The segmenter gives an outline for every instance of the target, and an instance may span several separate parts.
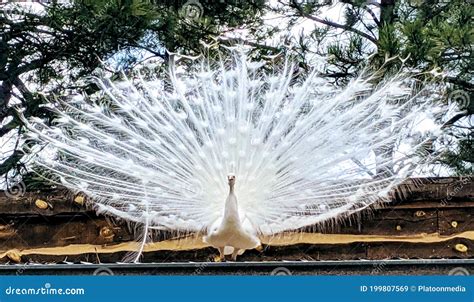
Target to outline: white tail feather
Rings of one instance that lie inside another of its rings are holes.
[[[254,63],[240,56],[232,66],[213,69],[202,64],[200,72],[184,76],[172,69],[170,88],[162,81],[147,82],[139,79],[135,85],[129,79],[121,83],[99,82],[108,98],[108,104],[89,104],[80,98],[73,104],[63,104],[66,110],[58,111],[60,127],[51,127],[37,120],[27,122],[34,138],[39,138],[59,153],[55,160],[40,157],[36,164],[58,176],[67,187],[84,192],[94,198],[100,209],[112,215],[146,225],[141,252],[147,239],[148,228],[187,232],[204,232],[222,218],[224,203],[228,191],[226,175],[233,172],[237,177],[236,194],[239,199],[239,211],[257,233],[269,235],[310,225],[368,207],[377,201],[387,199],[388,193],[423,161],[416,154],[427,138],[416,132],[421,113],[430,108],[410,93],[402,76],[398,75],[374,87],[374,78],[367,76],[355,79],[340,91],[314,72],[298,83],[293,77],[288,63],[282,70],[267,73]],[[380,170],[385,172],[372,178]],[[402,170],[402,161],[407,168]]]

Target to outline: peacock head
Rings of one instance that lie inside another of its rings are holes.
[[[235,175],[233,174],[228,174],[227,179],[228,177],[228,182],[229,186],[234,186],[235,182]]]

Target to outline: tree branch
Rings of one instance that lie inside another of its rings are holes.
[[[282,51],[279,48],[267,45],[261,44],[243,39],[241,38],[228,38],[218,37],[217,40],[221,43],[231,43],[229,44],[236,43],[242,43],[242,44],[251,46],[264,49],[269,50],[276,53]]]
[[[442,128],[446,128],[452,126],[456,122],[464,117],[468,116],[469,114],[470,113],[466,110],[455,115],[446,122],[443,124]]]
[[[370,41],[376,45],[377,45],[378,41],[373,37],[366,33],[350,26],[341,24],[328,20],[322,19],[306,13],[303,11],[299,5],[296,4],[292,6],[295,7],[298,11],[300,15],[316,22],[329,26],[347,31],[352,32]]]
[[[460,79],[455,77],[446,77],[446,81],[453,84],[461,86],[469,90],[474,90],[474,84],[471,83]]]

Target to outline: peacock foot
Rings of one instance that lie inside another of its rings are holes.
[[[214,257],[214,262],[223,262],[225,261],[225,257],[217,256]]]

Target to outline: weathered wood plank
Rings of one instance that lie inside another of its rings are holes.
[[[319,260],[359,260],[363,259],[374,260],[423,258],[430,259],[436,259],[457,258],[462,259],[473,258],[474,241],[461,238],[454,238],[442,242],[430,243],[392,242],[358,242],[343,244],[311,244],[305,243],[281,246],[265,246],[264,250],[260,252],[254,250],[248,251],[239,258],[242,261],[246,261]],[[21,262],[38,262],[42,263],[66,261],[74,262],[85,261],[96,263],[109,263],[120,262],[127,253],[138,245],[126,244],[119,246],[102,246],[84,245],[70,246],[59,248],[17,250],[11,250],[0,254],[0,263],[13,263],[10,254],[16,253]],[[183,246],[181,250],[175,250],[165,247],[161,250],[152,251],[149,247],[142,257],[142,262],[178,262],[201,261],[212,261],[217,254],[215,249],[207,247],[196,249]],[[460,252],[454,247],[461,244],[467,247],[467,252]]]
[[[474,177],[449,177],[447,178],[415,178],[405,181],[397,192],[393,197],[393,202],[381,206],[381,207],[404,208],[442,208],[465,207],[474,207]],[[63,188],[51,189],[28,191],[18,195],[14,195],[4,192],[0,192],[0,214],[27,215],[37,215],[50,216],[58,214],[71,213],[79,213],[87,211],[91,209],[85,206],[88,202],[88,198],[79,194],[74,194]],[[49,206],[44,209],[39,208],[36,204],[36,200],[44,200]]]
[[[473,258],[474,240],[469,240],[462,238],[456,238],[442,242],[422,243],[398,242],[372,243],[368,245],[367,254],[367,260],[386,259],[393,259],[395,258],[400,259],[423,258],[429,259],[436,258]],[[467,247],[467,252],[462,252],[456,249],[459,245]]]
[[[474,208],[465,208],[463,209],[455,209],[445,210],[447,209],[439,210],[438,213],[439,233],[443,235],[449,235],[461,232],[470,230],[474,230]]]
[[[451,177],[429,178],[412,178],[407,180],[399,186],[398,194],[395,195],[393,199],[397,202],[402,202],[409,201],[411,204],[417,201],[424,201],[428,200],[441,202],[441,206],[450,206],[450,204],[458,201],[467,200],[473,201],[474,197],[474,176],[467,176],[465,177]]]
[[[262,242],[268,246],[266,250],[279,247],[279,248],[292,250],[291,246],[305,245],[307,250],[300,250],[300,256],[307,255],[312,258],[318,259],[312,251],[317,251],[322,255],[327,250],[332,250],[334,254],[326,254],[333,259],[364,258],[364,247],[369,247],[366,257],[370,259],[380,259],[398,257],[416,257],[420,258],[433,257],[449,257],[468,258],[473,257],[474,230],[448,236],[442,236],[437,233],[431,234],[421,233],[416,235],[406,236],[336,234],[304,233],[288,233],[270,237],[262,238]],[[139,243],[126,241],[128,242],[93,244],[94,243],[64,245],[60,246],[42,245],[38,247],[26,246],[22,248],[4,249],[0,250],[0,258],[12,259],[11,254],[17,254],[19,259],[29,255],[42,255],[65,256],[94,253],[98,255],[102,254],[119,253],[136,251]],[[147,253],[158,253],[167,252],[179,256],[180,252],[207,248],[200,236],[191,236],[175,240],[168,240],[146,244],[143,250]],[[358,248],[351,252],[344,252],[344,246],[353,246]],[[185,261],[193,261],[188,259],[181,259]]]
[[[392,203],[386,203],[368,211],[356,214],[342,221],[333,222],[312,228],[313,233],[290,233],[262,240],[268,245],[264,252],[248,251],[242,256],[241,260],[333,260],[407,258],[472,258],[474,246],[474,185],[469,178],[443,178],[439,179],[413,179],[404,184],[408,188],[399,190]],[[127,226],[111,224],[106,218],[98,216],[87,206],[87,200],[84,196],[73,194],[63,189],[52,189],[39,192],[29,192],[15,198],[0,192],[0,264],[15,260],[39,262],[70,260],[98,262],[118,262],[128,251],[134,251],[138,248]],[[205,246],[200,237],[192,237],[179,240],[159,240],[147,246],[143,261],[208,261],[216,251]]]
[[[103,217],[96,216],[94,212],[86,212],[81,214],[31,217],[18,218],[13,216],[0,216],[0,249],[36,247],[45,247],[50,246],[55,247],[73,244],[109,244],[126,242],[132,240],[133,236],[125,225],[118,225],[111,223]],[[368,235],[383,237],[398,236],[417,236],[421,234],[428,234],[453,235],[474,230],[472,215],[474,208],[462,209],[447,209],[442,211],[442,217],[438,218],[438,210],[398,210],[384,209],[373,212],[366,217],[362,217],[359,224],[354,222],[350,225],[341,224],[342,226],[332,229],[326,226],[321,233],[327,235],[341,234],[359,236],[363,238]],[[452,227],[452,221],[457,220],[456,228]],[[441,227],[438,229],[438,221]]]
[[[70,213],[74,214],[88,211],[89,210],[86,206],[88,200],[87,197],[82,194],[74,194],[65,189],[48,189],[39,191],[25,192],[21,194],[13,194],[6,192],[0,192],[0,214],[4,215],[11,214],[16,216],[27,215],[34,215],[49,216]],[[47,204],[46,209],[40,206],[43,202]]]
[[[389,209],[384,209],[374,212],[372,218],[368,217],[363,218],[361,224],[362,226],[361,233],[366,234],[404,235],[407,235],[421,233],[434,233],[438,231],[438,215],[436,209],[426,209],[422,210],[410,209],[395,209],[387,208]]]
[[[62,246],[66,246],[72,244],[81,244],[86,243],[100,245],[128,241],[132,240],[132,236],[123,228],[109,224],[105,219],[97,216],[76,215],[71,217],[56,217],[30,218],[19,220],[11,220],[6,224],[0,225],[0,250],[18,248],[16,249]]]

